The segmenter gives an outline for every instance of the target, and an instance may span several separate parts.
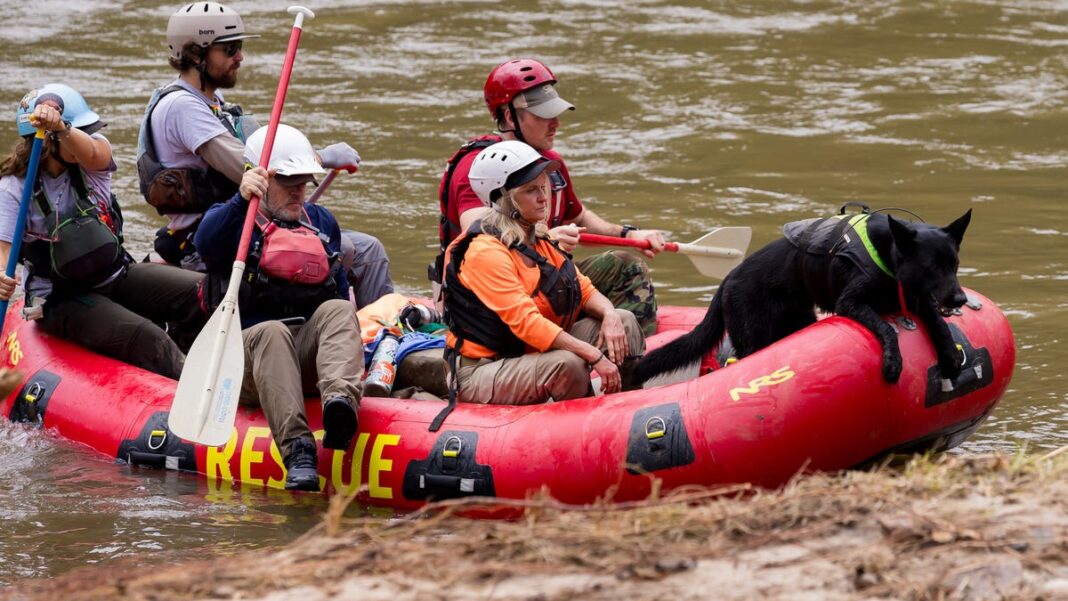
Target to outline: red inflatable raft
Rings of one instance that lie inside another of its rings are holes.
[[[359,413],[360,431],[348,452],[320,449],[319,468],[325,490],[359,491],[359,501],[409,510],[431,500],[475,495],[518,498],[543,488],[560,501],[584,505],[610,494],[616,502],[648,497],[654,476],[665,491],[682,485],[748,482],[771,487],[784,483],[801,469],[834,470],[862,465],[890,452],[950,448],[975,431],[1007,388],[1014,366],[1014,337],[1002,312],[989,300],[970,291],[970,303],[948,322],[963,351],[964,370],[954,383],[943,382],[924,329],[908,329],[896,318],[905,365],[900,383],[888,387],[880,377],[880,348],[873,335],[856,323],[840,317],[829,317],[750,357],[693,380],[651,389],[529,407],[459,406],[436,433],[427,427],[443,406],[437,402],[365,398]],[[238,481],[253,486],[282,487],[284,470],[262,411],[242,407],[229,443],[217,449],[191,444],[167,433],[166,420],[175,382],[45,335],[21,318],[18,304],[8,314],[3,344],[7,362],[27,375],[24,386],[0,405],[0,413],[15,421],[36,423],[124,463],[196,472],[213,481]],[[658,337],[662,341],[690,328],[702,318],[705,308],[665,308],[661,310]],[[306,402],[311,427],[321,436],[321,413],[317,399]]]

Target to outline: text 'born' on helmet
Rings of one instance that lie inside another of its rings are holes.
[[[182,7],[170,17],[167,30],[167,40],[171,57],[176,60],[180,59],[183,48],[191,42],[203,48],[207,47],[214,43],[219,43],[256,37],[260,35],[246,33],[241,16],[231,8],[215,2],[195,2]]]

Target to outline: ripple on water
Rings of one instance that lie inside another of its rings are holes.
[[[706,34],[759,36],[774,31],[785,31],[790,32],[807,31],[830,25],[856,25],[860,20],[855,14],[829,14],[810,12],[777,12],[773,14],[748,16],[734,15],[698,7],[662,6],[640,7],[637,11],[649,20],[634,26],[633,31],[656,34],[665,33],[676,35],[697,35]]]

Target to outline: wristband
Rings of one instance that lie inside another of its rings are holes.
[[[53,140],[57,141],[68,138],[71,132],[72,128],[71,122],[64,120],[63,122],[64,126],[64,130],[49,132]]]
[[[624,224],[621,229],[620,238],[627,238],[629,232],[640,230],[636,226]]]
[[[587,365],[591,368],[602,359],[607,359],[607,357],[604,351],[601,351],[599,356],[594,360],[592,362],[588,362]]]

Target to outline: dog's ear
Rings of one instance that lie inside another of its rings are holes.
[[[907,224],[896,219],[893,216],[887,215],[889,226],[895,245],[903,252],[907,253],[912,251],[915,245],[916,231]]]
[[[959,249],[964,234],[969,224],[972,211],[969,209],[965,214],[944,228],[941,228],[954,239]]]

